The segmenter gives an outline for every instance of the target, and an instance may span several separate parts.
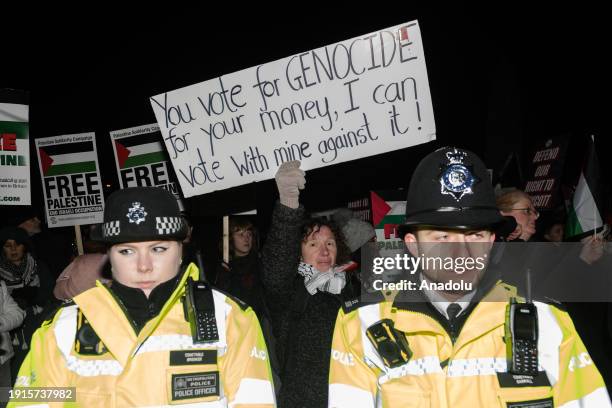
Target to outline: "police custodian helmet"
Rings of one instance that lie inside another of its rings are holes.
[[[405,223],[399,227],[400,237],[417,228],[437,228],[466,230],[477,229],[489,229],[494,230],[504,225],[505,221],[497,209],[493,190],[485,164],[473,152],[453,147],[444,147],[431,153],[421,160],[412,176],[407,197]]]
[[[111,244],[160,240],[183,240],[187,234],[187,224],[181,216],[176,198],[165,189],[157,187],[130,187],[113,192],[105,203],[104,222],[91,234],[94,240]]]

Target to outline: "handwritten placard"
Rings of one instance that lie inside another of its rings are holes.
[[[283,162],[300,159],[305,170],[327,166],[412,146],[435,139],[435,125],[420,31],[417,20],[393,27],[247,69],[197,84],[151,97],[151,102],[168,152],[185,197],[189,197],[271,178]]]

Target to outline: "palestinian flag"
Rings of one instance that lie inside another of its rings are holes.
[[[574,241],[584,238],[584,237],[599,231],[603,228],[603,221],[601,216],[602,202],[602,190],[599,163],[595,149],[594,136],[591,136],[588,143],[587,156],[582,169],[569,211],[568,219],[565,229],[565,237]]]
[[[43,177],[57,176],[66,174],[96,172],[96,153],[93,140],[82,142],[58,144],[38,148],[40,161]]]
[[[117,161],[119,169],[123,169],[166,161],[167,159],[167,154],[161,140],[161,133],[157,131],[152,133],[145,133],[138,135],[114,139],[115,148]]]
[[[373,220],[373,226],[378,229],[383,228],[385,224],[402,224],[405,220],[405,200],[403,201],[390,200],[388,201],[381,197],[378,192],[371,191],[370,196],[372,208]],[[380,194],[385,195],[384,193],[380,193]]]
[[[391,190],[389,191],[370,192],[370,199],[372,210],[373,225],[376,231],[378,241],[391,240],[397,240],[396,233],[396,227],[405,222],[405,214],[406,202],[403,198],[405,194],[403,190]]]

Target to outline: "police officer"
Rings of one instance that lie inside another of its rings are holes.
[[[421,258],[412,286],[408,286],[391,301],[350,304],[340,310],[335,327],[330,366],[329,403],[330,407],[511,407],[611,407],[610,400],[603,381],[578,335],[568,314],[556,306],[519,297],[514,288],[498,280],[498,274],[488,266],[487,260],[497,229],[504,223],[495,206],[495,199],[484,163],[470,151],[454,148],[442,148],[426,156],[420,163],[412,176],[407,199],[405,224],[401,226],[400,232],[413,259]],[[452,261],[449,268],[433,261],[436,256]]]
[[[125,188],[112,194],[107,201],[99,240],[107,244],[113,282],[106,286],[100,283],[74,298],[74,304],[63,307],[34,334],[30,353],[22,365],[15,387],[75,387],[77,407],[180,406],[216,407],[239,406],[274,407],[275,401],[266,347],[256,316],[251,308],[207,286],[199,277],[199,270],[194,264],[181,268],[181,249],[187,230],[174,196],[162,188]]]

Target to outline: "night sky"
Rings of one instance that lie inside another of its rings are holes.
[[[587,134],[595,133],[603,144],[609,144],[609,126],[604,113],[610,106],[604,84],[610,71],[603,66],[610,48],[604,13],[581,2],[579,6],[567,8],[522,5],[512,2],[505,8],[456,5],[427,8],[407,2],[348,3],[343,6],[318,6],[303,2],[279,7],[264,6],[242,9],[235,4],[213,11],[205,8],[174,10],[175,4],[165,4],[163,9],[133,11],[96,9],[38,10],[31,21],[23,10],[3,27],[3,60],[0,66],[0,87],[30,90],[31,134],[32,138],[96,131],[104,182],[118,186],[108,131],[156,122],[149,101],[150,96],[416,19],[421,28],[435,115],[438,141],[432,143],[308,172],[308,188],[301,198],[311,210],[331,208],[375,190],[406,188],[413,168],[422,156],[442,145],[452,144],[471,149],[484,157],[488,166],[498,171],[512,149],[524,156],[534,141],[567,133],[572,139],[572,159],[578,161],[581,142]],[[269,181],[189,199],[188,204],[194,215],[216,214],[256,207],[265,217],[275,199],[275,183]]]

